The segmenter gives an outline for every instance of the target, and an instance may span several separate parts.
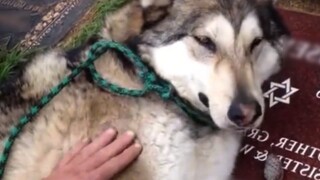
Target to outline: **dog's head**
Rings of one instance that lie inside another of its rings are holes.
[[[208,112],[217,126],[223,129],[254,128],[261,124],[264,113],[264,101],[261,87],[263,82],[280,69],[280,58],[279,45],[281,41],[288,33],[275,9],[271,0],[237,0],[176,0],[168,14],[165,18],[142,34],[142,44],[140,50],[143,57],[155,70],[161,77],[169,81],[175,88],[181,97],[185,98],[202,111]]]

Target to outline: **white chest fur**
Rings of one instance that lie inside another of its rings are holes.
[[[192,135],[196,130],[192,128],[175,113],[170,113],[163,111],[153,112],[155,113],[144,113],[142,118],[152,118],[153,122],[144,126],[139,135],[144,146],[145,147],[143,156],[139,160],[147,162],[152,168],[157,170],[151,173],[153,180],[226,180],[230,178],[231,171],[233,170],[235,160],[238,153],[238,149],[240,144],[240,135],[233,132],[224,131],[210,132],[205,128],[199,131],[200,135],[197,137]]]

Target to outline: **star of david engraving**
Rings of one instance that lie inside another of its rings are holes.
[[[264,97],[267,98],[269,98],[269,107],[271,108],[279,103],[290,104],[290,97],[294,94],[300,90],[291,86],[291,79],[289,78],[281,83],[279,83],[271,82],[270,87],[271,89],[264,93]],[[281,97],[279,97],[275,96],[274,92],[279,89],[283,89],[285,90],[285,94]]]

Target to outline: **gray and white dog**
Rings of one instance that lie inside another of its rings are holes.
[[[241,130],[258,127],[262,122],[264,114],[264,101],[261,87],[264,81],[279,71],[281,62],[281,41],[289,34],[270,0],[176,0],[172,2],[165,0],[143,1],[131,2],[106,18],[106,26],[101,30],[103,39],[110,39],[130,45],[159,76],[171,83],[180,97],[186,100],[199,110],[209,114],[217,129],[201,125],[193,121],[172,102],[166,102],[154,94],[139,98],[117,96],[102,90],[90,82],[90,77],[84,73],[78,77],[47,105],[43,109],[26,128],[15,143],[6,169],[5,180],[39,180],[47,176],[66,152],[78,141],[95,136],[107,127],[115,127],[121,132],[129,129],[135,132],[144,149],[142,154],[134,164],[116,179],[129,180],[229,180],[231,176],[239,149],[242,135]],[[84,59],[88,45],[66,52],[56,48],[37,55],[22,65],[11,78],[0,85],[0,130],[1,140],[5,139],[9,126],[13,125],[26,110],[66,76],[74,66]],[[103,77],[118,85],[129,88],[141,88],[142,84],[129,63],[122,63],[120,54],[108,52],[95,62],[96,67]]]

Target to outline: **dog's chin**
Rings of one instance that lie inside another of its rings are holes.
[[[236,131],[241,131],[239,132],[246,131],[247,131],[251,129],[255,129],[260,128],[260,127],[262,123],[263,118],[260,118],[253,123],[246,126],[240,126],[234,125],[232,128]]]
[[[215,122],[216,124],[219,128],[219,129],[223,130],[239,132],[243,132],[247,131],[251,129],[256,129],[260,127],[262,123],[263,119],[264,118],[260,118],[253,123],[245,126],[239,126],[233,123],[232,122],[232,121],[226,118],[225,117],[225,121],[219,124],[218,122]]]

